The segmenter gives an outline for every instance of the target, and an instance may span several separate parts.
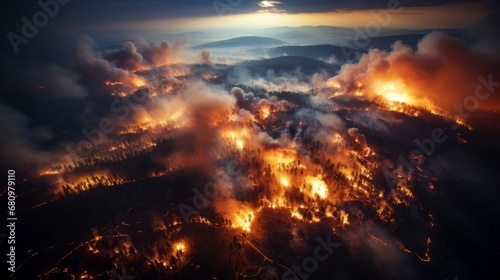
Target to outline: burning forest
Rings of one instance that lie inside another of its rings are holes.
[[[29,122],[38,112],[23,113],[14,106],[0,105],[4,129],[11,138],[2,140],[2,156],[17,173],[15,204],[17,236],[14,277],[20,279],[363,279],[472,279],[497,273],[493,264],[499,260],[497,189],[499,148],[500,70],[498,57],[468,47],[463,41],[442,32],[430,32],[414,46],[396,40],[387,51],[376,47],[362,52],[358,60],[339,63],[290,55],[237,60],[221,55],[220,49],[190,47],[188,41],[173,42],[139,39],[125,42],[118,47],[103,47],[88,35],[80,38],[68,63],[43,69],[41,77],[27,77],[25,84],[31,88],[21,91],[12,104],[18,104],[24,96],[45,96],[66,102],[63,106],[54,100],[48,108],[57,120],[53,125],[41,118],[38,126]],[[264,9],[282,4],[277,1],[261,1]],[[7,200],[8,190],[0,195]]]

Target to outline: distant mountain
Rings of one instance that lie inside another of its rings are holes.
[[[299,43],[300,41],[302,44],[306,42],[312,42],[317,41],[318,38],[310,34],[304,32],[294,31],[287,31],[289,32],[284,32],[280,33],[272,34],[272,36],[268,36],[279,40],[280,40],[293,43],[295,42]]]
[[[363,32],[364,28],[356,29],[334,26],[301,26],[297,27],[275,27],[254,31],[254,35],[273,38],[289,42],[294,45],[318,45],[323,44],[340,45],[344,45],[345,42],[351,42],[358,36],[360,36],[359,32]],[[407,35],[416,37],[420,34],[422,38],[425,34],[435,31],[439,31],[464,40],[464,30],[460,29],[431,29],[419,30],[397,29],[384,29],[379,30],[378,38],[394,36],[402,38]],[[374,40],[374,45],[377,40]],[[384,47],[388,45],[385,43]],[[415,43],[413,40],[411,43]]]
[[[302,26],[298,27],[274,27],[260,30],[256,32],[256,35],[274,38],[287,41],[295,45],[299,45],[304,44],[304,45],[325,44],[339,44],[339,43],[352,40],[355,33],[354,29],[332,26]]]
[[[197,49],[206,48],[226,48],[247,47],[268,47],[282,45],[286,44],[286,42],[279,40],[265,37],[251,36],[245,36],[247,37],[242,37],[208,43],[193,47]]]
[[[375,48],[387,51],[391,51],[393,45],[396,41],[400,41],[404,44],[416,49],[419,42],[426,34],[403,34],[399,35],[395,35],[375,37],[371,38],[367,41],[350,41],[340,45],[323,44],[302,46],[282,46],[269,48],[265,51],[268,56],[275,57],[287,55],[308,57],[308,58],[324,60],[329,60],[333,57],[336,64],[343,64],[348,60],[352,60],[363,53],[366,53],[369,49],[373,49]],[[450,34],[452,36],[458,33]]]
[[[388,51],[392,50],[392,46],[395,42],[399,40],[404,44],[416,49],[418,44],[420,40],[428,34],[435,31],[442,32],[450,36],[458,38],[468,44],[472,43],[462,30],[456,29],[444,29],[442,30],[422,30],[417,33],[411,34],[399,34],[383,36],[376,37],[370,38],[369,42],[366,47],[361,46],[354,41],[347,42],[346,45],[355,48],[360,48],[366,50],[376,48],[383,50]]]
[[[306,57],[298,56],[282,56],[268,59],[258,60],[243,62],[236,67],[242,67],[246,68],[252,72],[257,74],[264,75],[271,69],[277,73],[290,72],[296,71],[299,67],[302,73],[307,75],[311,75],[325,70],[332,74],[340,68],[319,60]]]
[[[359,41],[350,41],[345,44],[356,49],[361,49],[365,50],[377,48],[383,50],[388,51],[392,50],[392,46],[396,41],[400,41],[404,44],[416,49],[418,43],[426,34],[408,34],[404,35],[397,35],[385,36],[369,38],[368,44],[361,40]]]
[[[325,60],[329,59],[333,57],[338,64],[342,64],[347,60],[346,57],[349,53],[351,53],[355,50],[348,47],[344,47],[333,45],[312,45],[310,46],[282,46],[268,49],[267,54],[274,57],[286,55],[308,57],[308,58]]]
[[[324,44],[320,45],[296,46],[282,46],[270,48],[266,50],[268,55],[274,57],[286,55],[307,57],[312,59],[329,60],[333,58],[333,62],[340,64],[346,63],[348,60],[352,60],[371,49],[376,48],[387,51],[391,50],[394,43],[399,40],[415,49],[418,43],[424,36],[424,34],[410,34],[408,35],[397,35],[377,37],[370,38],[368,42],[362,41],[351,41],[346,43],[341,46]]]

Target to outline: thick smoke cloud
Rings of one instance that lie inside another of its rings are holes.
[[[77,46],[77,59],[75,63],[75,67],[77,71],[85,79],[103,86],[107,82],[116,82],[129,81],[134,78],[141,79],[141,78],[125,69],[119,68],[109,61],[100,53],[94,50],[96,49],[95,43],[90,37],[86,36],[81,38]],[[128,65],[128,63],[120,62],[119,65]]]
[[[188,51],[187,47],[187,43],[183,41],[174,43],[169,43],[168,41],[154,42],[148,42],[141,38],[133,42],[126,42],[121,49],[106,51],[103,53],[103,57],[114,64],[118,68],[134,71],[147,70],[155,67],[179,64],[188,64],[192,63],[211,64],[213,59],[211,51],[204,49],[197,53]]]
[[[476,89],[481,83],[478,77],[498,83],[500,76],[499,60],[484,53],[469,50],[462,41],[438,32],[433,32],[423,38],[419,43],[416,51],[398,42],[395,43],[391,52],[386,52],[375,49],[362,56],[359,63],[344,65],[337,76],[330,78],[327,85],[341,89],[348,89],[353,93],[361,91],[367,96],[372,98],[381,95],[391,100],[402,101],[412,105],[440,108],[444,111],[451,111],[455,104],[462,104],[467,96],[474,96]],[[479,107],[485,109],[500,109],[500,94],[492,93],[486,101],[480,102]],[[487,95],[487,88],[483,88],[480,94]]]
[[[118,50],[110,51],[106,52],[104,55],[105,58],[116,65],[116,67],[132,71],[139,69],[146,66],[144,58],[141,53],[139,53],[136,46],[131,42],[126,42],[123,46],[123,48]]]
[[[237,101],[237,105],[240,109],[244,109],[249,111],[255,113],[263,108],[268,108],[268,110],[273,111],[276,107],[281,106],[285,106],[289,103],[283,100],[278,100],[277,96],[270,96],[268,95],[263,98],[257,97],[254,93],[250,92],[246,93],[242,89],[238,87],[234,87],[230,92],[235,96]]]
[[[1,165],[6,169],[14,168],[18,171],[30,172],[34,169],[40,168],[45,165],[50,165],[52,157],[50,153],[44,151],[36,144],[36,140],[45,140],[51,137],[50,132],[41,130],[33,131],[29,131],[29,119],[22,114],[4,105],[0,104],[0,128],[2,132],[0,139],[0,144],[2,148],[0,151],[0,158],[3,159]]]

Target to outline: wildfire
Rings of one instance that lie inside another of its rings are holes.
[[[408,94],[408,91],[403,83],[399,81],[393,81],[384,83],[380,85],[374,85],[376,93],[384,97],[388,100],[402,103],[413,104],[414,102],[414,98]]]
[[[247,204],[234,199],[228,199],[215,203],[215,207],[217,211],[221,213],[224,217],[230,221],[230,225],[234,228],[238,228],[248,232],[252,231],[251,230],[252,223],[255,217],[254,210]]]
[[[241,140],[237,140],[236,143],[237,147],[239,150],[243,150],[243,141]]]
[[[139,76],[134,76],[131,80],[131,82],[134,86],[138,87],[142,87],[146,85],[147,84],[144,78],[143,78]]]
[[[322,180],[322,175],[318,175],[315,177],[307,175],[305,179],[306,183],[310,184],[312,187],[311,193],[313,197],[318,196],[323,199],[327,198],[327,193],[328,191],[326,183]]]
[[[360,201],[366,205],[372,205],[381,220],[394,223],[392,206],[399,204],[408,205],[415,197],[410,186],[398,185],[396,194],[385,197],[384,192],[377,188],[373,178],[377,167],[375,147],[370,147],[365,137],[357,128],[332,128],[325,125],[322,139],[314,135],[314,142],[304,139],[276,138],[281,126],[288,122],[277,120],[271,124],[265,121],[280,107],[263,102],[254,113],[246,111],[240,115],[231,98],[228,107],[221,109],[215,105],[208,107],[201,123],[217,131],[217,144],[206,161],[219,160],[222,165],[228,156],[242,167],[241,175],[238,170],[238,181],[228,177],[226,183],[232,187],[242,186],[263,190],[252,199],[239,197],[235,194],[213,199],[214,210],[224,218],[224,223],[201,216],[193,217],[190,221],[207,226],[226,227],[249,233],[261,225],[256,225],[256,214],[262,214],[261,209],[280,211],[296,221],[300,220],[306,223],[330,222],[334,228],[361,222],[364,217],[353,209],[351,215],[338,207],[347,201]],[[139,151],[159,149],[165,146],[163,140],[175,141],[175,137],[196,126],[196,121],[190,116],[194,112],[204,112],[205,107],[198,104],[204,98],[193,98],[201,109],[197,110],[180,96],[176,95],[155,98],[164,102],[155,110],[135,110],[134,121],[120,128],[118,134],[133,133],[136,139],[123,143],[119,141],[106,143],[103,148],[104,153],[127,157]],[[375,88],[360,83],[356,84],[356,94],[376,93],[379,97],[374,102],[379,105],[408,114],[407,105],[417,102],[402,81],[388,81],[377,84]],[[82,191],[98,186],[114,186],[127,182],[108,171],[101,171],[69,176],[62,178],[63,192]],[[145,173],[147,177],[161,177],[199,163],[201,157],[205,163],[205,158],[198,155],[173,154],[166,159],[166,166]],[[139,87],[147,85],[147,80],[134,74],[119,82],[106,81],[108,86]],[[185,239],[165,244],[173,244],[168,250],[181,260],[188,249],[188,244]],[[177,265],[173,265],[158,252],[150,259],[176,270]],[[157,229],[163,231],[176,230],[180,232],[183,224],[175,221],[167,226],[163,224]],[[59,174],[57,170],[44,170],[40,175]],[[93,253],[98,253],[97,245],[91,244],[88,250]],[[430,260],[428,249],[422,261]],[[167,93],[173,90],[173,85],[164,88]],[[121,226],[129,226],[134,224],[128,221]],[[297,125],[303,126],[299,119]],[[340,83],[335,86],[340,90]],[[103,237],[96,237],[96,241]]]
[[[291,149],[273,149],[275,150],[270,150],[266,151],[265,158],[266,162],[277,166],[282,165],[282,164],[287,165],[294,162],[295,161],[297,161],[297,153],[295,150]]]
[[[289,185],[289,183],[287,179],[283,177],[282,176],[280,183],[281,181],[281,183],[284,187],[288,187]]]
[[[132,85],[135,87],[142,87],[147,85],[147,84],[146,80],[142,77],[137,75],[133,75],[132,77],[131,75],[129,79],[127,76],[126,80],[122,81],[109,81],[109,80],[104,83],[107,86],[117,86],[127,84]]]
[[[49,170],[44,170],[39,173],[39,176],[54,175],[60,174],[63,171],[61,170],[47,169]]]
[[[426,247],[425,257],[421,257],[419,256],[420,259],[424,262],[428,262],[432,259],[431,258],[429,255],[430,249],[431,239],[429,236],[426,241],[426,245],[427,249]]]
[[[253,211],[247,211],[249,210],[245,211],[241,211],[233,214],[234,221],[233,222],[233,227],[241,228],[243,230],[249,232],[251,231],[251,226],[254,216],[254,215]]]
[[[343,143],[344,141],[343,137],[338,133],[335,133],[333,136],[331,141],[336,144]]]
[[[329,87],[337,89],[341,88],[341,84],[337,81],[330,80],[328,81],[326,86]]]
[[[238,129],[240,130],[234,129],[236,130],[231,130],[225,131],[222,133],[222,137],[226,139],[230,144],[231,145],[235,145],[238,150],[242,151],[245,146],[245,142],[244,140],[248,138],[248,135],[246,129]]]
[[[133,71],[131,72],[138,72],[151,70],[151,66],[142,64],[141,65],[137,65]]]
[[[173,246],[176,252],[185,252],[186,250],[186,244],[182,241],[180,241],[176,243],[175,242],[174,246]]]
[[[106,80],[105,85],[109,86],[122,85],[123,83],[119,81],[107,81]]]
[[[340,218],[342,225],[348,225],[349,223],[349,214],[347,213],[343,210],[341,210],[340,213]]]
[[[263,106],[260,111],[260,115],[262,119],[266,119],[270,116],[271,110],[271,108],[267,106]]]
[[[213,74],[209,73],[206,73],[202,75],[202,78],[205,80],[213,80],[219,78],[220,75]]]
[[[299,213],[298,209],[293,209],[295,210],[291,211],[291,217],[294,218],[292,217],[299,219],[299,220],[303,220],[303,215]]]

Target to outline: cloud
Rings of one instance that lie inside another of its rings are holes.
[[[84,36],[78,41],[77,48],[77,53],[75,62],[74,62],[76,70],[86,80],[94,83],[96,82],[103,86],[107,82],[116,82],[130,80],[135,77],[139,77],[135,74],[130,72],[126,69],[122,69],[116,66],[116,64],[127,65],[125,62],[120,63],[116,61],[112,62],[107,60],[103,55],[95,50],[95,42],[90,36]],[[136,49],[131,46],[126,44],[127,51],[123,52],[134,52]]]
[[[262,1],[258,3],[259,6],[264,8],[268,8],[277,6],[278,5],[282,3],[278,1]]]
[[[104,52],[104,57],[109,61],[115,64],[116,67],[128,70],[137,70],[143,68],[141,67],[146,67],[144,58],[143,58],[142,54],[138,52],[137,47],[131,42],[125,42],[122,49]]]

